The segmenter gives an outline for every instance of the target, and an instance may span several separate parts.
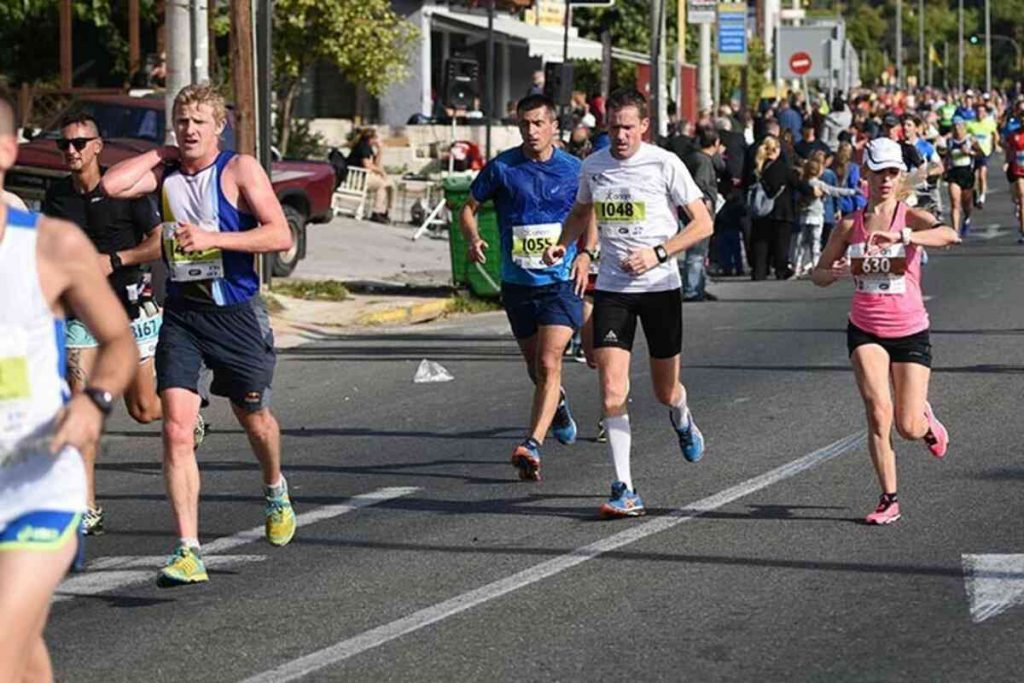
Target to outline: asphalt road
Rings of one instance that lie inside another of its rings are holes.
[[[595,515],[614,475],[605,446],[591,442],[599,403],[594,371],[569,363],[565,381],[583,436],[575,446],[545,445],[542,483],[520,483],[506,460],[527,420],[530,386],[502,314],[488,314],[420,327],[344,336],[280,353],[274,407],[283,427],[286,471],[302,525],[291,545],[280,550],[245,532],[263,524],[258,469],[222,401],[208,413],[214,429],[199,455],[203,471],[202,532],[212,576],[208,585],[167,590],[154,587],[155,569],[175,541],[161,480],[158,430],[113,419],[97,477],[109,532],[88,544],[91,570],[64,583],[47,631],[60,681],[397,680],[625,680],[902,681],[1020,680],[1024,604],[975,622],[965,582],[965,555],[1024,553],[1021,412],[1024,252],[1008,228],[1010,204],[1004,189],[975,220],[979,235],[954,251],[934,254],[924,273],[936,360],[930,398],[953,436],[948,458],[938,462],[918,443],[897,442],[903,520],[887,528],[860,524],[879,494],[863,441],[864,415],[846,358],[844,329],[851,288],[847,282],[821,291],[807,282],[718,283],[719,303],[685,305],[684,378],[709,448],[702,463],[683,462],[665,412],[653,399],[642,353],[633,368],[634,479],[651,512],[645,519],[602,522]],[[440,361],[456,378],[440,385],[411,383],[422,358]],[[1024,588],[1024,573],[994,576]]]

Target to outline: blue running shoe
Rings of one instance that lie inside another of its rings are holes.
[[[677,424],[676,426],[671,411],[670,416],[677,433],[681,450],[684,457],[688,462],[697,462],[702,458],[704,451],[704,439],[701,432],[695,423],[692,414],[688,410],[687,415],[687,425],[681,429]]]
[[[642,500],[635,490],[630,492],[624,482],[616,481],[611,485],[611,495],[608,501],[603,504],[600,509],[601,518],[617,518],[643,516],[646,511]]]
[[[971,226],[971,217],[964,217],[962,221],[960,232],[960,237],[965,237],[970,234]]]
[[[552,433],[559,442],[565,445],[573,444],[576,440],[577,436],[577,426],[571,414],[566,397],[563,393],[552,422]]]
[[[540,472],[540,461],[539,446],[533,438],[528,438],[515,448],[511,457],[511,462],[517,469],[521,480],[528,481],[540,481],[541,477]]]

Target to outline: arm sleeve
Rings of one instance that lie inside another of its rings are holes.
[[[157,206],[156,198],[152,193],[138,198],[132,201],[132,208],[131,206],[133,229],[138,243],[143,241],[153,228],[161,223],[161,216]]]

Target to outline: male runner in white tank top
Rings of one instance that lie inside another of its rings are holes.
[[[98,255],[84,233],[69,223],[10,207],[0,201],[0,681],[51,681],[52,671],[43,633],[51,597],[75,555],[78,526],[85,503],[85,476],[80,450],[95,444],[116,396],[124,391],[139,359],[126,315],[98,266]],[[99,347],[89,387],[71,399],[63,378],[64,319],[67,312],[84,321],[97,337]],[[15,163],[17,150],[11,105],[0,99],[0,190],[5,172]]]
[[[191,435],[200,406],[198,379],[204,365],[213,371],[211,393],[228,397],[237,420],[246,433],[263,472],[266,538],[274,546],[284,546],[295,533],[295,517],[281,470],[280,428],[268,405],[275,362],[273,339],[266,311],[258,297],[259,284],[254,265],[254,255],[286,250],[292,246],[291,232],[267,174],[254,157],[219,149],[227,114],[223,98],[207,83],[184,87],[175,97],[173,123],[178,146],[161,147],[123,161],[109,170],[100,184],[110,196],[130,198],[161,190],[164,222],[163,246],[169,272],[163,324],[156,353],[157,385],[163,408],[164,475],[179,538],[175,549],[157,578],[160,586],[205,582],[209,579],[200,552],[198,520],[200,477]]]

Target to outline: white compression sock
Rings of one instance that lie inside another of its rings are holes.
[[[689,419],[687,401],[687,393],[684,385],[680,384],[680,398],[677,404],[670,408],[670,412],[673,424],[677,429],[682,428],[687,426]]]
[[[634,491],[630,468],[631,434],[628,414],[617,416],[610,416],[603,418],[608,437],[608,441],[616,473],[617,480],[624,482],[630,491]]]

